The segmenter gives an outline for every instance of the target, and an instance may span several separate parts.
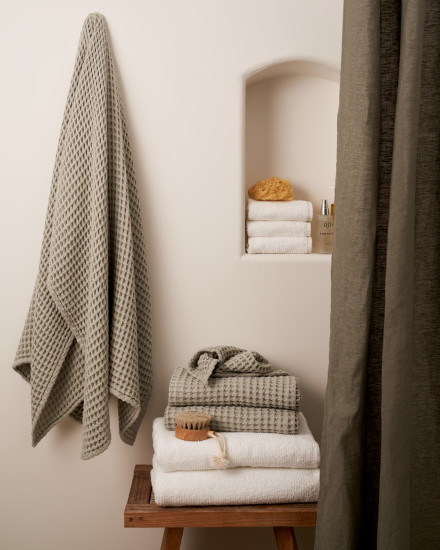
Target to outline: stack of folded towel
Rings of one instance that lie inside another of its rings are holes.
[[[260,354],[232,347],[221,346],[198,351],[186,367],[177,367],[170,383],[169,401],[164,418],[157,418],[153,425],[154,456],[153,461],[152,482],[157,504],[163,506],[255,504],[317,501],[319,489],[319,448],[308,427],[305,417],[299,410],[300,392],[295,377],[273,367]],[[218,442],[212,439],[198,442],[181,441],[174,436],[175,415],[183,411],[200,411],[211,415],[210,427],[225,438],[227,462],[222,470],[213,458],[219,452]]]
[[[297,435],[284,435],[273,433],[224,433],[229,464],[226,470],[216,470],[211,458],[218,452],[217,442],[212,439],[198,442],[190,442],[177,439],[172,431],[167,430],[163,418],[155,418],[153,425],[153,436],[154,454],[152,476],[152,482],[156,503],[160,506],[187,506],[263,504],[297,502],[317,502],[319,490],[319,447],[309,429],[305,417],[299,412],[299,431]]]
[[[259,253],[268,254],[272,253],[299,254],[306,254],[312,252],[311,223],[313,216],[313,206],[311,202],[298,200],[286,201],[261,201],[248,198],[247,225],[247,235],[248,239],[247,252],[251,254]]]
[[[217,431],[270,432],[285,434],[295,434],[298,430],[298,415],[300,404],[300,392],[296,378],[281,370],[274,369],[266,359],[257,353],[230,346],[220,346],[201,350],[194,355],[186,367],[177,367],[171,379],[169,389],[169,401],[165,413],[165,422],[167,429],[174,430],[176,413],[187,411],[205,412],[211,416],[211,428]]]

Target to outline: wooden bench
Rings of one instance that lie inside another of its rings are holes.
[[[278,549],[283,550],[299,550],[293,528],[297,526],[316,526],[317,503],[309,503],[235,506],[175,507],[160,507],[155,503],[151,485],[150,475],[151,465],[136,465],[130,491],[124,514],[124,527],[135,528],[165,528],[162,541],[161,550],[179,550],[184,527],[273,527]]]

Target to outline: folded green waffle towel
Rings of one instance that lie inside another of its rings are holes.
[[[196,352],[189,362],[188,369],[192,376],[203,382],[207,383],[210,377],[233,376],[288,376],[288,373],[281,370],[274,369],[270,363],[262,356],[259,353],[238,348],[231,346],[218,346],[200,350]]]
[[[211,416],[210,426],[214,431],[237,432],[255,432],[289,434],[294,434],[298,433],[299,423],[299,411],[271,408],[228,406],[201,406],[179,407],[168,406],[164,413],[165,425],[168,430],[175,430],[175,418],[176,414],[187,411],[203,412]]]
[[[233,406],[256,407],[297,410],[300,405],[300,391],[295,377],[286,375],[274,376],[231,376],[211,377],[207,383],[203,382],[191,375],[186,367],[177,367],[172,376],[169,387],[169,399],[168,404],[172,406],[190,406],[194,405],[217,406]]]
[[[128,444],[134,443],[151,391],[151,339],[149,294],[139,205],[128,136],[107,37],[105,20],[101,14],[92,14],[86,20],[83,28],[60,136],[50,195],[38,275],[28,315],[13,367],[31,384],[32,441],[35,446],[52,427],[68,414],[83,423],[81,457],[87,459],[104,451],[110,443],[109,392],[118,398],[120,437]]]
[[[187,367],[177,367],[171,379],[169,389],[169,403],[164,415],[167,430],[175,430],[175,414],[185,411],[195,411],[211,414],[211,428],[220,431],[267,432],[293,434],[298,432],[298,412],[301,398],[297,380],[284,371],[276,369],[260,354],[231,346],[218,346],[199,350],[191,359]]]

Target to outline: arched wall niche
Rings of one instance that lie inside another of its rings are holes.
[[[296,199],[312,201],[315,214],[319,213],[322,198],[333,201],[336,164],[337,113],[339,100],[339,68],[315,60],[297,59],[271,64],[251,72],[244,78],[244,168],[243,172],[245,203],[248,188],[259,180],[274,176],[284,177],[292,183]],[[301,256],[306,259],[314,254]]]

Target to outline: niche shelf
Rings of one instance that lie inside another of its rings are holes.
[[[243,236],[241,250],[242,259],[254,262],[265,262],[273,260],[292,261],[307,261],[319,263],[329,263],[332,255],[313,254],[249,254],[245,253],[247,189],[261,179],[276,176],[288,179],[294,187],[295,199],[312,201],[314,208],[314,216],[319,213],[322,198],[333,201],[334,195],[330,187],[334,186],[336,165],[337,114],[339,97],[339,69],[317,61],[293,60],[267,66],[251,73],[244,79],[244,124],[243,147],[244,158],[243,175],[243,194],[244,202],[242,226]],[[312,240],[314,236],[314,225],[312,221]]]

